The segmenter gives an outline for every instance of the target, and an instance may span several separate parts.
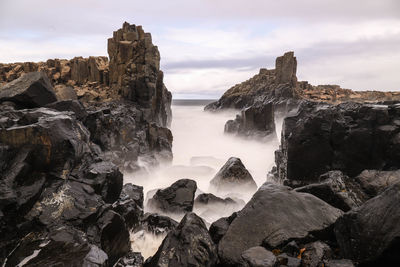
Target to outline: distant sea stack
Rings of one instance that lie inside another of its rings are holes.
[[[287,52],[282,56],[276,58],[275,69],[268,70],[263,68],[253,77],[248,80],[234,86],[226,91],[218,101],[208,104],[204,109],[208,111],[215,111],[225,109],[238,109],[242,111],[234,120],[230,120],[225,124],[225,133],[236,134],[240,136],[261,138],[265,140],[269,140],[276,138],[274,116],[284,117],[292,111],[296,111],[300,104],[308,101],[329,104],[338,104],[349,101],[356,102],[369,102],[374,103],[388,101],[400,101],[400,92],[359,91],[355,91],[348,89],[344,89],[337,85],[322,85],[314,86],[305,81],[298,81],[296,74],[297,68],[297,60],[293,52]]]

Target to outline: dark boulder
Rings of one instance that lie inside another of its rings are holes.
[[[281,253],[283,254],[280,254],[276,257],[280,265],[280,266],[295,267],[300,267],[301,265],[301,259],[287,255],[286,253]]]
[[[307,185],[302,187],[296,188],[295,191],[300,192],[309,193],[323,200],[329,204],[344,211],[348,211],[353,208],[360,206],[363,202],[367,200],[368,198],[357,183],[339,171],[331,171],[327,173],[320,176],[321,182]]]
[[[255,246],[255,247],[250,248],[243,252],[241,255],[244,261],[244,264],[240,266],[253,267],[275,267],[279,266],[277,259],[273,253],[271,251],[267,250],[263,247],[259,246]]]
[[[329,240],[334,239],[333,234],[333,225],[342,212],[310,194],[296,192],[287,187],[266,183],[254,194],[252,198],[239,213],[229,226],[227,231],[218,244],[219,255],[222,263],[228,266],[235,266],[243,261],[240,257],[242,252],[254,246],[262,245],[269,249],[281,248],[289,242],[293,240],[306,241],[319,239],[324,240]]]
[[[135,185],[128,183],[123,186],[122,191],[119,198],[116,202],[112,204],[112,209],[123,217],[128,228],[129,229],[133,229],[137,227],[143,215],[143,187]]]
[[[400,226],[399,222],[400,218],[400,183],[391,186],[378,196],[367,201],[360,207],[351,211],[346,213],[338,219],[335,225],[335,232],[337,241],[341,252],[345,258],[353,260],[357,263],[369,264],[372,266],[396,266],[400,264],[400,255],[398,252],[400,248]]]
[[[241,115],[238,115],[235,120],[229,120],[225,125],[225,132],[237,134],[243,136],[248,136],[262,138],[267,137],[271,139],[276,138],[274,116],[274,112],[273,103],[271,102],[266,104],[260,105],[254,105],[245,109],[241,111]]]
[[[24,265],[31,266],[94,266],[103,267],[108,266],[108,257],[106,253],[96,246],[88,243],[85,233],[74,228],[62,226],[48,233],[40,233],[33,232],[21,239],[20,244],[11,252],[3,266],[20,266]]]
[[[305,183],[317,182],[320,175],[331,170],[339,170],[353,178],[365,169],[388,170],[399,168],[400,144],[397,138],[400,132],[398,121],[400,114],[400,105],[377,105],[353,103],[349,102],[334,106],[317,104],[308,102],[303,104],[296,115],[285,118],[284,123],[280,148],[276,153],[276,161],[279,180],[295,180]]]
[[[214,177],[210,182],[210,186],[214,189],[218,191],[237,192],[250,191],[254,191],[258,188],[253,178],[249,172],[245,167],[242,162],[239,158],[231,157],[223,166]]]
[[[365,170],[356,177],[355,179],[360,185],[364,192],[371,198],[376,196],[383,192],[388,187],[396,183],[400,182],[400,170],[392,171],[367,170]]]
[[[218,260],[217,249],[210,236],[202,219],[193,213],[187,213],[178,226],[167,235],[155,255],[150,260],[145,263],[145,267],[160,266],[210,266],[208,267],[215,266]]]
[[[112,203],[116,201],[120,196],[123,185],[123,175],[119,170],[117,166],[110,162],[106,162],[102,161],[102,162],[95,163],[90,166],[86,175],[86,178],[91,185],[95,190],[97,194],[102,196],[103,200],[107,203]]]
[[[30,149],[31,164],[38,170],[47,170],[51,168],[53,172],[71,170],[82,158],[86,154],[90,153],[89,138],[89,133],[85,127],[78,121],[71,117],[69,112],[60,112],[45,108],[20,111],[10,110],[0,111],[0,116],[5,119],[0,121],[0,143],[6,145],[11,149]]]
[[[193,210],[194,198],[195,193],[197,189],[197,186],[195,181],[188,179],[180,179],[167,188],[158,190],[153,197],[148,201],[148,205],[151,209],[158,210],[165,212],[178,213],[184,213],[189,212]]]
[[[47,104],[57,101],[57,99],[50,82],[46,74],[42,72],[32,72],[26,74],[15,80],[1,87],[0,88],[0,102],[9,101],[16,103],[19,106],[26,108],[41,107]]]

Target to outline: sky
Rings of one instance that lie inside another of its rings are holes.
[[[165,84],[175,98],[218,98],[230,87],[252,77],[262,68],[274,68],[275,58],[287,51],[294,51],[298,62],[297,75],[299,80],[306,80],[313,84],[337,84],[345,88],[357,90],[400,90],[400,0],[246,0],[148,0],[144,1],[128,0],[0,0],[0,62],[44,61],[50,58],[68,58],[107,55],[107,38],[125,22],[142,26],[146,32],[151,32],[154,44],[158,46],[161,54],[161,67],[165,74]]]

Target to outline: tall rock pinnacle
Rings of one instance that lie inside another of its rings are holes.
[[[276,58],[276,62],[275,66],[276,72],[276,84],[283,84],[290,83],[291,86],[296,87],[297,79],[296,75],[297,65],[297,61],[293,51],[289,52],[287,52],[282,56]]]
[[[139,104],[148,111],[144,114],[163,126],[169,125],[171,117],[170,103],[171,101],[171,94],[166,88],[163,82],[163,74],[160,70],[160,55],[157,46],[153,45],[151,34],[143,31],[142,27],[125,22],[122,28],[113,33],[113,37],[108,39],[108,52],[110,59],[109,68],[110,78],[110,86],[118,88],[120,93],[123,98],[133,101]]]

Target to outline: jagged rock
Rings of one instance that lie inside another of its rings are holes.
[[[61,84],[54,86],[54,88],[53,88],[58,101],[73,100],[77,100],[77,95],[73,87],[64,85],[62,84]]]
[[[330,247],[326,244],[320,241],[318,241],[311,243],[307,244],[304,248],[305,248],[304,252],[302,253],[301,262],[302,266],[317,267],[324,264],[323,262],[331,258],[333,253],[332,252]]]
[[[26,74],[19,78],[1,87],[0,88],[0,102],[11,101],[17,104],[22,107],[29,108],[36,107],[40,107],[53,102],[57,101],[57,99],[50,82],[48,78],[44,73],[40,72],[32,72]]]
[[[90,180],[89,184],[94,188],[97,194],[102,196],[103,200],[107,203],[112,203],[116,201],[120,196],[123,185],[123,175],[115,165],[110,162],[98,162],[100,163],[95,163],[90,166],[86,175],[86,179]]]
[[[158,190],[152,198],[148,202],[148,206],[155,210],[159,210],[165,212],[180,213],[184,213],[189,212],[193,210],[194,198],[195,192],[197,188],[196,182],[192,180],[188,179],[180,179],[167,188]]]
[[[271,252],[260,246],[257,246],[250,248],[243,252],[241,256],[246,264],[244,264],[240,266],[257,267],[274,267],[278,266],[278,262],[274,254]]]
[[[400,182],[400,170],[392,171],[365,170],[354,179],[359,183],[366,194],[371,198],[376,196],[383,192],[388,187],[396,183]]]
[[[126,256],[118,260],[118,262],[113,266],[116,267],[142,267],[144,262],[144,259],[140,252],[129,252]]]
[[[117,213],[111,210],[107,210],[97,219],[96,223],[91,226],[88,230],[88,234],[90,239],[95,243],[100,245],[102,249],[106,252],[109,258],[109,263],[112,267],[118,260],[118,259],[126,255],[130,250],[130,245],[129,232],[126,226],[124,219]]]
[[[59,101],[48,104],[44,107],[54,109],[60,111],[69,111],[74,112],[77,119],[83,121],[84,121],[87,116],[87,113],[84,107],[79,100],[64,100],[60,101]]]
[[[335,221],[343,212],[309,194],[295,192],[286,187],[273,184],[266,183],[254,194],[252,198],[239,213],[229,226],[227,231],[218,244],[218,250],[221,262],[227,266],[236,266],[242,262],[240,257],[241,253],[251,247],[263,244],[263,246],[270,249],[281,248],[289,242],[293,240],[297,240],[302,241],[315,239],[328,240],[333,238],[332,228]]]
[[[395,266],[400,264],[400,256],[398,252],[400,247],[400,224],[398,223],[400,219],[400,207],[398,204],[400,200],[400,184],[398,183],[391,186],[378,196],[367,201],[360,207],[345,214],[338,219],[335,225],[335,234],[342,254],[345,258],[353,260],[358,263],[383,266]]]
[[[81,231],[68,227],[59,227],[48,234],[44,233],[37,233],[33,232],[23,238],[21,242],[9,256],[3,266],[20,266],[24,265],[35,266],[94,266],[103,267],[108,266],[108,258],[106,253],[97,247],[88,243],[85,234]]]
[[[135,185],[130,183],[125,183],[127,184],[124,184],[122,189],[121,196],[120,198],[123,199],[128,198],[133,200],[139,207],[143,208],[144,195],[142,186]]]
[[[253,136],[262,138],[263,137],[269,136],[271,139],[276,138],[274,118],[274,113],[273,106],[272,102],[265,105],[256,105],[246,108],[241,111],[241,115],[236,117],[235,121],[229,120],[225,125],[225,133],[233,133],[244,136]]]
[[[56,111],[44,108],[22,111],[6,110],[0,114],[4,119],[0,123],[0,142],[14,149],[30,148],[31,163],[37,169],[41,169],[51,167],[53,171],[70,169],[90,150],[88,144],[89,134],[85,127],[78,121],[74,120],[69,113]]]
[[[92,56],[88,58],[88,80],[92,82],[97,82],[101,84],[107,84],[109,83],[108,70],[108,58],[106,57],[94,57]]]
[[[77,84],[82,84],[86,82],[89,76],[89,72],[88,63],[87,59],[86,59],[82,57],[76,57],[71,60],[70,65],[71,63],[71,79],[75,81],[76,81]]]
[[[218,260],[217,249],[210,236],[204,223],[200,217],[193,213],[187,213],[176,228],[170,232],[163,241],[156,254],[143,265],[147,267],[158,266],[215,266]]]
[[[229,226],[232,222],[237,216],[237,214],[235,211],[231,216],[227,217],[223,217],[212,223],[209,229],[209,232],[211,237],[215,244],[218,244],[219,242],[226,233],[229,227]]]
[[[301,187],[295,189],[295,191],[309,193],[323,200],[329,204],[346,212],[353,208],[360,206],[364,202],[369,198],[362,190],[359,185],[339,171],[331,171],[327,173],[322,175],[321,175],[319,179],[322,182],[308,185]]]
[[[210,182],[210,186],[214,189],[218,191],[238,192],[249,191],[253,191],[257,189],[257,186],[251,175],[245,167],[239,158],[231,157],[223,166]]]
[[[396,138],[400,132],[400,128],[396,122],[400,113],[400,105],[375,105],[351,103],[346,103],[335,106],[322,106],[311,103],[304,103],[296,115],[285,118],[280,148],[276,153],[276,161],[279,180],[296,180],[302,183],[311,183],[317,181],[320,175],[331,170],[339,170],[351,177],[358,175],[362,170],[369,169],[385,170],[399,168],[400,144]]]
[[[160,55],[157,47],[152,44],[152,38],[150,33],[145,33],[141,26],[131,25],[125,21],[122,28],[114,32],[113,37],[108,39],[108,51],[110,58],[109,70],[110,74],[110,85],[119,87],[123,98],[124,98],[138,103],[149,110],[147,115],[162,126],[169,125],[171,112],[170,110],[171,96],[163,83],[163,74],[160,70]]]
[[[140,223],[141,227],[140,228],[152,233],[156,235],[161,235],[159,234],[167,233],[172,230],[175,229],[178,224],[176,221],[166,216],[150,213],[146,213]]]

